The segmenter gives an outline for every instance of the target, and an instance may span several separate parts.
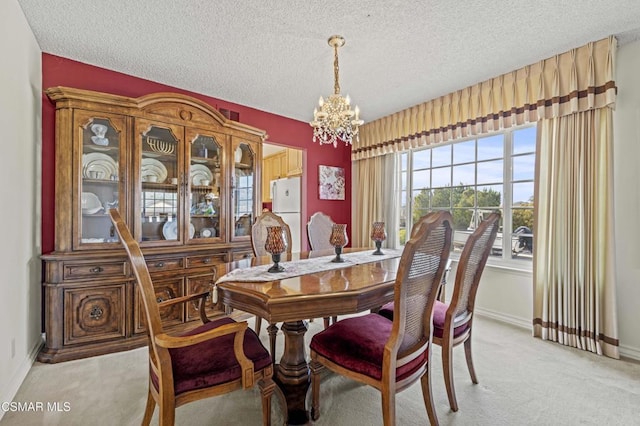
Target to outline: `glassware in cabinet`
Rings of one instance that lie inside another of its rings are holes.
[[[183,145],[183,127],[161,123],[156,123],[141,119],[136,121],[136,133],[140,149],[136,169],[139,182],[140,194],[135,201],[135,207],[140,219],[139,238],[143,245],[164,245],[168,242],[179,242],[183,240],[182,232],[183,214],[180,208],[184,192],[181,188],[183,171],[181,164]]]
[[[76,240],[78,249],[89,249],[98,244],[119,244],[111,222],[107,213],[109,208],[116,208],[120,209],[123,205],[121,198],[121,172],[124,156],[122,144],[126,144],[125,121],[124,117],[111,115],[97,116],[85,111],[77,111],[74,118],[78,150],[80,157],[76,164],[80,164],[80,169],[77,174],[78,187],[77,220],[73,229],[78,230]]]
[[[232,240],[249,239],[251,232],[251,226],[256,218],[257,200],[256,191],[257,185],[256,162],[258,146],[254,143],[246,141],[234,141],[233,146],[233,159],[232,180],[231,184],[232,192],[231,206],[232,210],[234,227],[232,231]]]
[[[192,242],[197,243],[208,241],[215,239],[220,241],[224,239],[224,215],[223,193],[225,185],[221,171],[221,164],[224,157],[224,147],[226,143],[226,136],[209,131],[203,131],[187,128],[186,137],[190,150],[188,157],[189,177],[189,200],[188,205],[190,222],[194,228],[194,234],[190,237]]]

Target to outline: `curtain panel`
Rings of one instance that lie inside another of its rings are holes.
[[[538,165],[536,195],[536,218],[534,238],[534,336],[614,358],[619,358],[617,320],[614,242],[613,179],[613,121],[611,108],[602,108],[542,121],[538,141]]]
[[[388,181],[388,177],[393,171],[387,169],[385,158],[381,156],[352,163],[352,230],[351,234],[353,247],[372,247],[373,243],[370,237],[372,222],[385,220],[385,203],[389,203]]]
[[[359,141],[353,143],[352,160],[358,160],[499,130],[530,122],[563,116],[573,113],[614,104],[616,95],[613,65],[617,39],[611,36],[508,73],[365,124],[360,129]]]

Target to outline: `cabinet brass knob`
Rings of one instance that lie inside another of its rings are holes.
[[[103,309],[98,306],[93,306],[89,314],[89,315],[92,319],[97,320],[101,318],[104,312]]]
[[[99,267],[95,267],[91,269],[90,270],[91,273],[99,273],[103,271],[103,268],[98,266]]]
[[[161,268],[165,266],[164,262],[157,262],[155,265],[155,267]]]

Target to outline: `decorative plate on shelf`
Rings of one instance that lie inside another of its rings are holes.
[[[195,164],[191,166],[190,176],[192,185],[203,185],[202,181],[209,181],[211,185],[213,182],[213,176],[211,170],[207,167],[203,165],[199,164]]]
[[[211,238],[216,237],[216,232],[215,228],[203,228],[202,230],[201,228],[200,234],[202,238]]]
[[[90,145],[89,151],[91,152],[96,151],[101,151],[105,152],[108,151],[112,151],[118,148],[109,147],[111,146],[106,146]]]
[[[106,239],[104,238],[82,238],[81,241],[83,243],[102,243],[106,242]]]
[[[150,158],[143,158],[141,165],[141,178],[143,182],[164,182],[167,177],[167,170],[163,163],[157,160]]]
[[[81,197],[81,206],[83,214],[87,214],[91,215],[96,213],[100,211],[103,207],[101,202],[97,195],[91,192],[82,192]]]
[[[118,176],[118,166],[116,161],[111,157],[109,155],[97,152],[83,154],[83,168],[82,173],[84,178],[110,179],[113,176]]]
[[[163,235],[166,240],[177,240],[177,229],[178,221],[169,221],[164,224],[163,229]],[[190,238],[192,238],[195,233],[195,229],[194,225],[190,222],[190,230],[189,228]]]

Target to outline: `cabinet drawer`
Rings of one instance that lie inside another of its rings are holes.
[[[70,263],[65,263],[64,268],[64,279],[67,280],[83,279],[99,277],[125,277],[127,274],[127,262],[97,263],[84,263],[80,264]]]
[[[125,337],[125,321],[126,283],[117,285],[78,289],[64,289],[64,345],[92,342]]]
[[[216,254],[200,256],[191,256],[187,258],[187,268],[199,267],[224,263],[226,255],[223,253]]]
[[[166,259],[155,259],[146,261],[149,272],[167,271],[171,270],[182,269],[184,266],[184,262],[182,258],[170,258]]]
[[[253,257],[253,251],[249,250],[250,251],[240,251],[232,252],[231,255],[231,259],[232,261],[236,261]]]

